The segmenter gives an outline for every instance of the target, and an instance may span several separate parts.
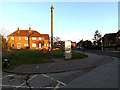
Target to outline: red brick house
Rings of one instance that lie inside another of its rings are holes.
[[[32,49],[41,49],[46,48],[47,50],[49,46],[50,48],[50,43],[49,34],[41,34],[35,30],[31,30],[31,27],[29,27],[29,30],[19,30],[19,28],[17,28],[17,30],[11,34],[7,36],[8,40],[8,41],[10,48],[15,49],[23,49],[27,48]]]

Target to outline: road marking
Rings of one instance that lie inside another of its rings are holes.
[[[113,57],[111,58],[116,59],[117,59],[119,58]]]
[[[25,83],[26,85],[26,81],[14,89],[15,90],[18,88],[22,87]],[[31,81],[33,78],[37,76],[38,75],[35,75],[31,77],[27,82]]]
[[[57,82],[62,84],[62,85],[66,86],[68,85],[58,80],[57,81]]]
[[[20,86],[8,85],[0,85],[2,88],[2,86],[5,87],[16,87],[16,88]],[[31,88],[55,88],[53,87],[32,87],[31,85]],[[21,88],[28,88],[28,86],[21,86]]]
[[[47,75],[43,74],[42,75],[44,76],[51,79],[52,80],[58,81],[56,82],[63,84],[61,85],[67,86],[67,84],[65,84],[65,83],[55,79]]]
[[[17,87],[19,86],[9,85],[0,85],[2,88],[2,86],[5,87]],[[21,86],[24,88],[29,88],[26,86]]]
[[[54,89],[55,90],[61,87],[59,87],[60,83],[58,82]]]
[[[7,75],[2,78],[0,78],[0,79],[4,79],[10,76],[15,76],[17,74],[10,74],[12,75]]]
[[[65,83],[55,79],[47,75],[43,74],[42,75],[44,76],[51,79],[51,80],[55,80],[57,83],[58,84],[54,87],[33,87],[31,86],[30,88],[48,88],[48,89],[51,88],[56,89],[62,87],[67,86]],[[26,84],[26,80],[25,82],[19,85],[20,86],[8,85],[0,85],[0,86],[9,87],[15,87],[15,89],[13,90],[15,90],[21,87],[22,88],[29,88],[28,86],[22,86]],[[6,78],[10,76],[15,76],[17,74],[10,74],[12,75],[7,75],[4,77],[0,79],[2,79]],[[37,74],[33,76],[27,81],[27,82],[31,81],[33,78],[37,76]],[[59,87],[60,84],[64,85]]]

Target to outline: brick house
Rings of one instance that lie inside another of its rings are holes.
[[[117,33],[115,39],[116,37],[116,44],[119,44],[120,46],[120,29]]]
[[[116,33],[109,33],[104,35],[103,40],[103,44],[106,45],[118,44],[116,45],[120,44],[120,30]]]
[[[23,49],[27,48],[32,49],[41,49],[46,48],[47,50],[49,46],[50,48],[50,43],[49,34],[41,34],[38,32],[34,30],[31,30],[31,27],[29,27],[29,30],[19,30],[19,28],[17,28],[17,30],[11,34],[7,36],[8,40],[8,41],[10,48],[15,49]]]

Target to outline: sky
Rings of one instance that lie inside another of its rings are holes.
[[[61,40],[70,40],[78,42],[78,41],[82,39],[85,40],[92,40],[94,36],[95,31],[97,30],[102,33],[102,35],[106,34],[107,33],[116,33],[118,30],[118,3],[116,2],[4,2],[0,3],[0,9],[1,13],[0,15],[2,22],[0,22],[0,29],[2,29],[4,33],[4,34],[8,35],[15,31],[19,26],[20,30],[28,30],[30,25],[32,30],[37,30],[39,33],[44,34],[49,34],[50,37],[51,35],[51,12],[50,8],[52,4],[54,8],[53,11],[53,36],[55,37],[57,36],[61,38]]]

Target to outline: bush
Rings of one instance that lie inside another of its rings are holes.
[[[101,46],[97,45],[93,45],[85,47],[85,49],[89,49],[96,50],[101,50]]]
[[[104,45],[104,48],[116,48],[118,46],[114,44],[111,45]]]

